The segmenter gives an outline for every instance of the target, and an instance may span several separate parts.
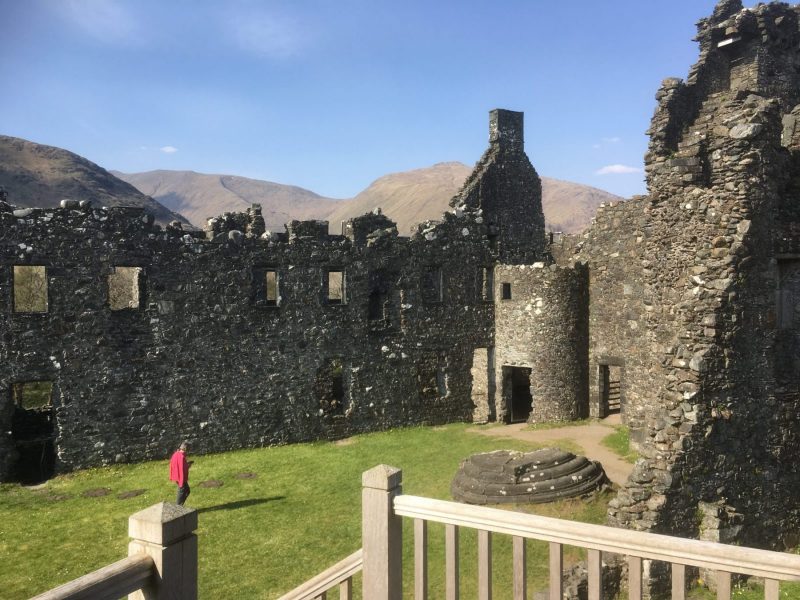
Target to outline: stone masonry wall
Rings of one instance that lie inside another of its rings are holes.
[[[676,137],[653,134],[646,162],[650,196],[642,203],[645,221],[641,258],[642,296],[646,311],[646,341],[651,357],[640,365],[627,365],[626,377],[644,382],[628,404],[644,418],[640,450],[643,455],[625,487],[609,507],[609,523],[692,537],[700,535],[707,505],[725,506],[727,518],[737,526],[726,534],[738,544],[778,548],[795,543],[800,517],[800,479],[791,459],[798,449],[798,376],[778,341],[796,330],[791,318],[796,308],[791,256],[782,255],[794,224],[779,222],[794,182],[793,157],[780,141],[785,119],[797,100],[797,73],[775,73],[764,86],[763,68],[800,64],[797,41],[797,7],[774,3],[742,11],[741,2],[722,1],[711,19],[699,23],[701,58],[687,83],[666,80],[650,131],[679,131]],[[675,103],[675,92],[695,99],[693,103]],[[781,306],[779,299],[795,304]]]
[[[511,383],[502,371],[508,367],[530,367],[530,391],[533,402],[528,422],[565,421],[588,417],[588,336],[589,302],[588,270],[585,266],[563,267],[541,263],[530,265],[503,265],[495,268],[495,334],[496,354],[495,377],[496,383],[495,402],[498,421],[510,419],[508,403]]]
[[[51,381],[57,470],[164,457],[186,438],[198,453],[343,436],[396,426],[472,419],[475,399],[494,393],[495,308],[487,275],[503,260],[547,259],[538,176],[523,152],[522,113],[491,111],[490,147],[441,221],[423,223],[411,238],[398,237],[395,225],[378,211],[348,222],[343,236],[328,235],[326,222],[289,222],[284,233],[266,232],[259,207],[210,219],[207,231],[186,233],[175,225],[162,229],[138,209],[100,208],[69,200],[56,209],[19,209],[0,201],[0,481],[12,475],[16,459],[14,388],[27,382]],[[15,266],[45,267],[47,308],[43,313],[15,310]],[[139,298],[119,311],[110,306],[109,283],[123,267],[136,274],[124,293],[139,288]],[[586,345],[574,349],[575,334],[567,333],[541,341],[541,352],[579,364]],[[557,295],[579,291],[566,274],[540,279],[554,319],[564,316]]]
[[[592,227],[578,239],[571,260],[579,260],[587,264],[590,275],[590,297],[592,298],[589,329],[589,364],[590,414],[594,417],[605,417],[600,401],[600,365],[619,367],[621,375],[620,388],[622,418],[631,430],[631,438],[636,442],[647,418],[640,400],[647,391],[641,388],[650,377],[646,373],[649,363],[650,351],[645,337],[646,315],[649,306],[643,292],[643,277],[641,263],[645,245],[645,198],[639,197],[625,202],[602,206],[598,210]]]

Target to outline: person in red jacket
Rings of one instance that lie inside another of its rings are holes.
[[[176,501],[178,505],[183,505],[190,493],[189,478],[189,469],[194,462],[186,460],[186,453],[188,449],[188,444],[184,441],[170,459],[170,480],[175,482],[178,486],[177,497]]]

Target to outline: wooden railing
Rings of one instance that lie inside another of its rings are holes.
[[[184,600],[197,600],[197,539],[193,532],[197,527],[197,511],[163,502],[129,516],[129,534],[131,538],[128,557],[36,596],[33,600],[116,600],[128,594],[131,600],[150,600],[172,598]]]
[[[151,586],[153,578],[155,563],[151,556],[140,554],[123,559],[37,596],[32,600],[75,600],[90,599],[113,600]]]
[[[352,600],[353,588],[353,576],[362,571],[362,556],[364,552],[360,549],[320,574],[279,598],[279,600],[327,600],[327,593],[338,586],[340,600]]]
[[[445,600],[459,600],[459,530],[465,528],[478,530],[478,600],[492,600],[492,534],[503,534],[512,536],[513,599],[527,599],[526,578],[527,563],[526,540],[531,539],[549,542],[549,599],[562,599],[563,545],[586,548],[588,556],[588,600],[600,600],[602,596],[602,552],[627,556],[629,599],[642,599],[642,566],[645,559],[671,563],[672,599],[684,600],[686,596],[686,566],[716,570],[717,599],[729,600],[731,593],[731,574],[735,573],[764,577],[765,600],[779,600],[779,581],[800,580],[800,556],[582,523],[515,512],[405,495],[401,493],[402,471],[385,465],[380,465],[362,475],[363,599],[368,600],[400,600],[402,596],[402,517],[412,518],[414,526],[414,600],[428,600],[428,563],[427,534],[429,522],[443,523],[445,528]],[[281,600],[325,598],[325,592],[335,586],[332,577],[347,559],[298,589],[307,589],[311,595],[285,595]],[[322,584],[325,580],[332,581],[330,586],[312,584]]]

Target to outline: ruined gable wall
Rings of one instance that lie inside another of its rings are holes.
[[[774,547],[790,541],[783,534],[798,526],[797,475],[782,458],[797,448],[796,402],[775,379],[785,359],[776,349],[776,294],[778,273],[775,241],[776,221],[791,174],[788,154],[781,144],[781,124],[786,98],[765,98],[777,88],[753,89],[764,61],[753,61],[748,77],[744,63],[736,62],[729,88],[706,95],[697,114],[675,114],[663,89],[652,127],[655,131],[667,123],[682,122],[682,137],[673,148],[660,136],[653,137],[647,163],[650,202],[645,239],[644,295],[652,301],[646,330],[652,353],[652,389],[640,397],[649,420],[641,451],[644,457],[609,510],[610,523],[689,536],[707,536],[705,529],[719,514],[702,519],[707,506],[724,506],[724,513],[737,515],[725,535],[727,541]],[[755,24],[777,18],[776,11],[790,17],[796,9],[770,4],[747,11],[739,20],[754,19]],[[706,36],[734,35],[729,22],[701,23],[701,44],[713,49]],[[745,43],[768,45],[771,33],[766,27]],[[777,48],[761,48],[756,52],[744,47],[737,56],[760,56]]]
[[[490,145],[459,192],[449,203],[454,207],[468,207],[481,210],[500,262],[504,264],[530,264],[547,258],[547,243],[545,233],[545,222],[541,202],[541,180],[524,151],[523,140],[523,113],[497,109],[490,112]]]

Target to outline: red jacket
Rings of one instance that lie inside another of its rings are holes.
[[[184,452],[177,450],[172,456],[170,460],[170,480],[176,482],[181,487],[187,483],[188,483],[188,477],[189,465]]]

